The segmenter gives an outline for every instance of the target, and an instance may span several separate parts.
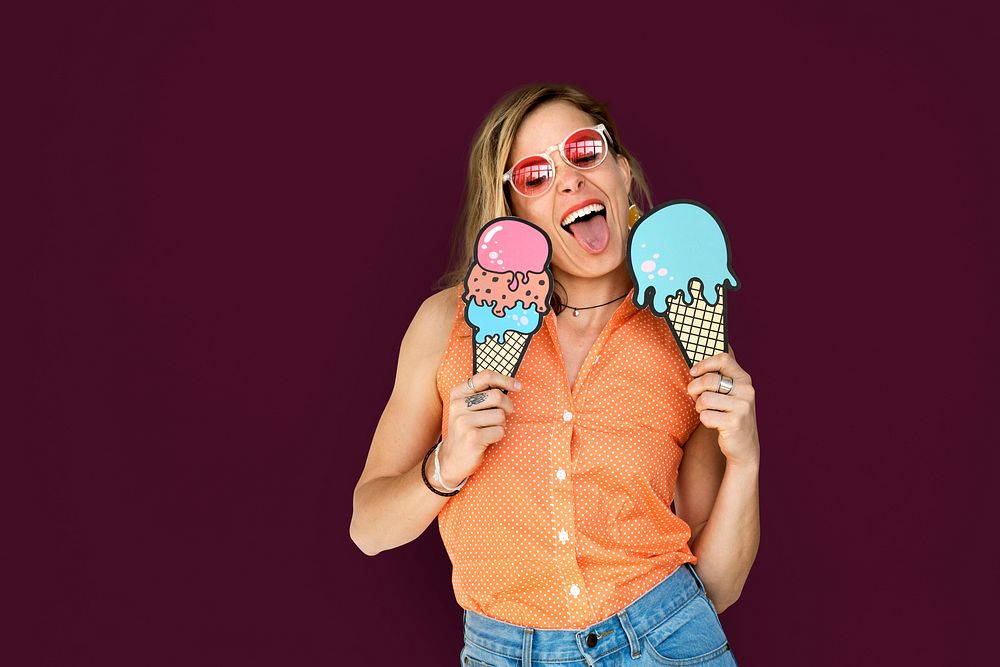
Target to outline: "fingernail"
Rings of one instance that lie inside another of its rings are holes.
[[[520,390],[523,386],[521,382],[515,379],[514,383],[514,387],[516,390]]]

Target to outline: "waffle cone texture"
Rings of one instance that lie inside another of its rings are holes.
[[[686,304],[680,292],[667,299],[668,310],[667,317],[670,326],[690,365],[727,350],[726,339],[726,319],[724,295],[722,287],[717,287],[718,301],[713,307],[704,300],[702,292],[703,284],[695,278],[690,285],[690,291],[694,298],[691,305]]]
[[[478,373],[483,370],[492,370],[510,376],[514,375],[527,349],[531,336],[512,331],[507,331],[504,336],[505,340],[503,344],[499,344],[499,337],[495,335],[487,337],[485,342],[474,344],[474,372]]]

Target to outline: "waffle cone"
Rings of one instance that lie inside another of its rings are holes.
[[[503,344],[499,344],[499,336],[488,336],[484,343],[474,344],[474,373],[489,369],[512,377],[516,371],[527,349],[531,336],[518,332],[506,331]]]
[[[690,365],[719,353],[727,350],[725,326],[726,322],[724,295],[721,287],[717,287],[718,301],[713,307],[704,300],[702,293],[703,284],[696,279],[691,282],[690,291],[694,298],[691,305],[685,304],[680,292],[667,299],[668,310],[667,318],[671,328]]]

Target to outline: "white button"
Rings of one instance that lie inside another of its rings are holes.
[[[574,584],[570,586],[570,594],[575,598],[579,596],[581,591],[578,585]]]
[[[563,416],[564,421],[568,422],[572,420],[573,416],[571,412],[569,411],[564,411]]]
[[[564,544],[568,542],[569,538],[568,532],[564,529],[559,532],[558,536],[560,541]]]
[[[562,481],[566,479],[566,474],[565,470],[560,468],[556,472],[556,476],[558,480]]]

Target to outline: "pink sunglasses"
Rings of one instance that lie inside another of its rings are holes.
[[[503,183],[509,183],[520,194],[526,197],[534,197],[542,195],[551,188],[555,174],[555,165],[550,156],[551,152],[558,150],[565,163],[579,170],[593,169],[601,165],[605,159],[612,140],[603,123],[594,127],[584,128],[573,131],[561,142],[548,148],[544,152],[522,158],[509,170],[503,174]]]

